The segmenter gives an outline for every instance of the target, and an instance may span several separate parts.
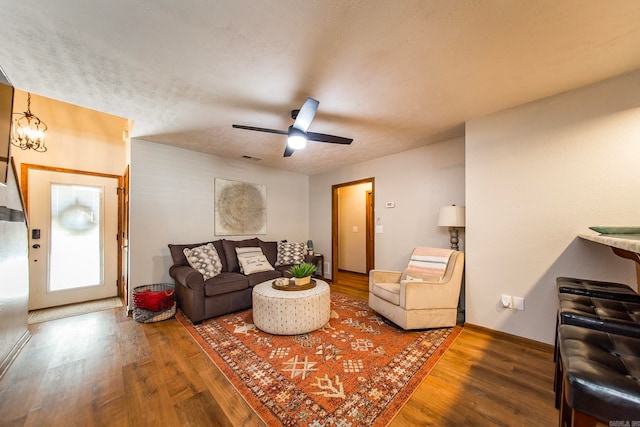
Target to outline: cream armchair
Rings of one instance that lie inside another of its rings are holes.
[[[405,272],[371,270],[369,276],[369,307],[405,330],[456,326],[457,310],[462,281],[464,265],[464,252],[435,248],[415,248]]]

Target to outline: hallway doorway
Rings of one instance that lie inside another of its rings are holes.
[[[375,252],[374,243],[374,177],[361,180],[332,185],[332,277],[337,277],[339,271],[344,271],[366,275],[374,266],[374,256]]]

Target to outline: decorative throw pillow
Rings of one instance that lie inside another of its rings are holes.
[[[305,243],[301,242],[278,242],[278,252],[277,257],[276,266],[289,265],[299,264],[304,262],[305,248]]]
[[[238,257],[242,272],[246,275],[254,273],[274,270],[273,266],[269,263],[265,255],[261,254],[261,255],[246,256]]]
[[[238,272],[240,271],[236,253],[235,249],[239,247],[259,247],[259,239],[255,238],[237,241],[222,239],[223,251],[226,259],[226,263],[227,271],[232,272]]]
[[[264,255],[260,247],[236,247],[235,250],[237,257],[240,270],[241,273],[248,274],[244,272],[243,267],[242,259],[259,255]]]
[[[219,274],[222,270],[222,263],[218,254],[212,242],[207,244],[190,249],[186,247],[183,251],[189,265],[198,271],[203,275],[204,281]]]

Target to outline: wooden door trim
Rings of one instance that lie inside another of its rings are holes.
[[[65,173],[84,175],[118,179],[118,188],[122,188],[122,176],[120,175],[102,173],[83,170],[65,168],[55,167],[33,164],[23,163],[21,166],[21,185],[23,193],[23,197],[25,202],[25,210],[28,210],[28,194],[29,190],[28,183],[28,173],[30,169],[37,170],[41,170]]]
[[[371,211],[371,221],[367,221],[366,224],[367,232],[373,233],[373,230],[369,230],[370,222],[373,223],[375,203],[373,205],[375,194],[375,178],[371,177],[353,181],[332,185],[332,231],[331,276],[334,281],[337,276],[338,268],[338,253],[339,249],[338,240],[338,216],[338,191],[340,188],[367,183],[371,183],[372,206]],[[371,252],[371,269],[375,268],[374,263],[375,254],[374,239],[367,239],[366,246],[367,255]],[[367,259],[367,268],[369,268],[369,259]]]
[[[370,270],[374,269],[375,260],[374,253],[375,235],[374,226],[374,197],[373,190],[368,190],[366,196],[366,210],[365,217],[366,231],[365,229],[366,237],[366,270],[368,275]]]
[[[119,255],[118,259],[120,264],[119,269],[120,273],[119,278],[118,294],[123,300],[124,307],[128,307],[128,284],[129,266],[128,255],[129,233],[129,212],[130,172],[130,167],[127,165],[122,177],[122,183],[119,201],[119,237],[120,235]],[[123,260],[123,254],[125,250],[124,246],[126,243],[127,259]]]

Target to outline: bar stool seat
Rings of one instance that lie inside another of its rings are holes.
[[[585,296],[589,296],[599,298],[640,303],[640,295],[629,286],[625,284],[613,282],[608,282],[568,277],[557,277],[556,280],[558,294],[562,294],[566,293]]]
[[[566,324],[585,327],[591,329],[640,338],[640,303],[621,301],[571,294],[559,294],[559,324]]]
[[[594,330],[626,336],[640,339],[640,303],[604,299],[572,294],[559,294],[559,301],[554,355],[555,365],[555,377],[554,381],[555,401],[556,408],[560,408],[561,398],[562,364],[559,349],[560,338],[558,332],[561,325],[571,325]]]
[[[562,403],[560,410],[560,425],[573,426],[579,420],[591,422],[595,419],[603,423],[620,422],[628,426],[634,421],[640,420],[640,339],[569,325],[560,325],[558,333],[559,337],[559,348],[563,374],[561,395]]]

